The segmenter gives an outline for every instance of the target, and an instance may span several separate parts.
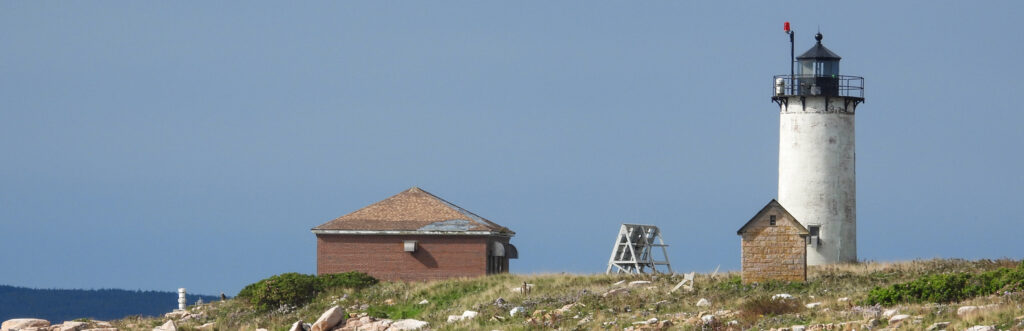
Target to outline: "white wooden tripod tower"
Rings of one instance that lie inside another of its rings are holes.
[[[672,273],[666,249],[668,245],[664,243],[658,227],[652,225],[630,224],[622,224],[618,233],[607,268],[606,273],[660,273],[656,266],[664,266],[668,273]],[[654,253],[660,249],[662,260],[655,259]]]

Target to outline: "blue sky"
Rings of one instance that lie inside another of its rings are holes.
[[[619,222],[649,223],[662,227],[676,271],[739,269],[738,228],[777,193],[778,109],[770,100],[773,74],[788,73],[789,48],[781,23],[790,20],[797,34],[797,53],[809,48],[819,26],[827,46],[843,57],[842,73],[866,77],[866,103],[857,109],[858,253],[863,260],[900,260],[935,257],[1022,258],[1020,236],[1024,231],[1024,114],[1017,102],[1024,75],[1020,2],[750,2],[353,2],[0,2],[0,272],[0,284],[50,288],[188,289],[201,293],[236,293],[242,286],[276,273],[315,271],[315,240],[310,228],[416,185],[516,231],[520,258],[512,263],[513,273],[603,272]]]

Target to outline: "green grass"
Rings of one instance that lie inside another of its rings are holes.
[[[923,260],[897,263],[864,263],[810,268],[807,283],[773,282],[743,285],[737,273],[696,275],[694,292],[668,292],[682,279],[682,275],[583,275],[575,274],[499,275],[476,278],[414,283],[384,282],[357,288],[331,287],[319,292],[306,304],[289,311],[268,310],[262,312],[247,300],[237,299],[203,305],[207,319],[179,323],[184,328],[194,328],[206,322],[214,322],[219,330],[251,330],[257,328],[284,330],[297,320],[312,322],[324,311],[338,304],[353,316],[361,313],[394,319],[413,318],[428,321],[434,330],[494,329],[523,330],[558,328],[565,330],[620,329],[653,317],[674,321],[673,330],[700,330],[695,320],[702,312],[729,313],[718,321],[720,326],[734,319],[744,328],[767,329],[802,324],[824,324],[856,321],[862,323],[867,320],[851,307],[867,300],[872,289],[907,283],[926,277],[963,272],[993,274],[981,277],[997,285],[1005,274],[1000,268],[1017,268],[1019,261],[1005,260]],[[951,329],[960,329],[979,324],[1015,326],[1015,318],[1024,314],[1022,292],[1018,295],[969,297],[963,304],[983,305],[996,304],[1005,307],[964,319],[955,316],[957,305],[905,303],[895,307],[902,313],[920,316],[923,328],[936,321],[952,321]],[[147,330],[162,323],[163,319],[138,319],[117,321],[114,325],[126,330]],[[617,281],[649,280],[651,284],[629,288],[627,294],[602,297]],[[465,309],[479,312],[477,319],[450,324],[446,322],[448,315],[460,315]],[[796,298],[782,308],[772,304],[770,297],[779,293],[789,293]],[[515,306],[525,307],[528,315],[511,318],[508,311]],[[524,282],[534,284],[532,291],[526,294],[514,292]],[[579,304],[557,317],[555,310],[570,303]],[[694,304],[701,298],[711,300],[712,307],[698,307]],[[816,309],[805,309],[804,304],[821,301],[822,306]],[[494,304],[499,297],[505,301],[504,305]],[[419,304],[425,298],[429,303]]]

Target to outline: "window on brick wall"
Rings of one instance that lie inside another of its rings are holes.
[[[776,215],[770,215],[770,226],[776,226]]]

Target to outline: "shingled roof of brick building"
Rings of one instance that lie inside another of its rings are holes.
[[[417,187],[413,187],[393,196],[313,228],[313,232],[328,233],[350,233],[387,231],[425,233],[440,233],[493,234],[514,235],[515,233],[509,229],[488,220],[432,194]]]

